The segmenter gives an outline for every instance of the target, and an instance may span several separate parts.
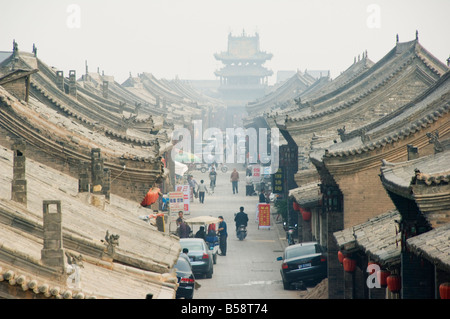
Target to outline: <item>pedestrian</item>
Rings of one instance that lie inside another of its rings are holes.
[[[178,213],[178,217],[176,221],[177,228],[178,227],[179,227],[182,221],[183,222],[184,220],[183,211],[179,211]]]
[[[180,224],[179,229],[179,238],[188,238],[190,234],[191,230],[188,224],[184,221],[183,220]]]
[[[220,216],[218,217],[220,221],[218,226],[219,238],[219,246],[221,253],[218,255],[222,256],[226,256],[227,244],[227,235],[228,237],[227,230],[227,225],[223,218],[223,216]]]
[[[207,192],[207,188],[205,184],[204,185],[204,180],[201,180],[200,185],[198,185],[198,189],[199,199],[200,203],[204,203],[205,193]]]
[[[216,182],[217,172],[216,172],[214,167],[212,167],[210,172],[209,174],[210,182],[210,186],[212,190],[213,191],[216,185]]]
[[[189,174],[188,178],[188,184],[190,188],[190,198],[191,202],[194,202],[194,196],[196,199],[197,195],[195,192],[195,186],[198,185],[198,184],[191,174],[190,176]]]
[[[232,172],[230,178],[232,185],[233,194],[238,193],[238,186],[239,178],[239,174],[236,169],[235,167]]]
[[[201,238],[205,240],[206,239],[206,235],[205,228],[204,226],[200,226],[199,230],[196,232],[195,237],[196,238]]]
[[[246,196],[252,196],[254,191],[253,191],[254,189],[253,184],[253,180],[251,172],[249,173],[247,173],[246,180]]]
[[[266,197],[264,193],[265,192],[260,192],[259,197],[259,203],[266,203]]]

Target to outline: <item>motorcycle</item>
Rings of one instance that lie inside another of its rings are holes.
[[[294,236],[295,238],[294,234],[297,227],[297,224],[293,225],[295,226],[289,226],[286,232],[286,238],[289,246],[290,245],[294,245],[295,243]],[[284,225],[286,226],[286,224]],[[284,228],[286,229],[286,227]]]
[[[241,241],[246,237],[247,233],[246,226],[242,225],[240,225],[237,230],[237,236]]]

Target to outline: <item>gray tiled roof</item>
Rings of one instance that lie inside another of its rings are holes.
[[[420,235],[414,237],[407,240],[407,246],[415,253],[429,260],[441,268],[445,268],[450,272],[450,223],[442,226]]]
[[[322,197],[320,190],[320,186],[319,185],[320,181],[315,181],[310,183],[309,183],[297,188],[293,189],[289,191],[289,196],[292,196],[298,204],[303,205],[313,204],[317,204],[318,202]]]
[[[394,264],[400,262],[399,260],[401,247],[400,242],[400,235],[396,221],[402,218],[396,209],[370,219],[364,223],[333,233],[340,249],[349,251],[362,250],[373,260],[381,264]]]

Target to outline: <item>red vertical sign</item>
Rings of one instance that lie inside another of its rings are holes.
[[[270,204],[258,204],[258,217],[259,223],[258,228],[270,228]]]

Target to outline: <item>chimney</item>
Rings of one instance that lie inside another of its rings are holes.
[[[63,71],[57,71],[56,74],[56,84],[59,89],[64,92],[65,92],[64,85],[64,75]]]
[[[25,142],[21,139],[12,144],[12,148],[14,152],[13,161],[13,176],[11,190],[11,199],[16,202],[21,203],[27,206],[27,192],[26,169],[26,158],[24,155],[24,153],[26,146]]]
[[[414,147],[413,145],[409,144],[408,143],[407,148],[408,160],[411,160],[419,158],[418,147]]]
[[[103,187],[103,193],[105,196],[106,200],[110,200],[111,179],[111,173],[110,169],[106,168],[104,168],[103,180],[103,184],[102,189]]]
[[[79,167],[79,171],[78,188],[78,192],[89,192],[89,184],[90,180],[89,171],[89,163],[87,162],[81,161]]]
[[[43,238],[44,246],[41,252],[41,259],[43,264],[50,267],[58,269],[63,273],[65,270],[64,261],[65,263],[62,236],[62,223],[61,200],[43,200]],[[49,205],[56,206],[56,210]]]
[[[76,84],[76,71],[74,70],[70,70],[69,73],[69,95],[74,96],[75,98],[77,97]]]
[[[102,90],[103,96],[106,100],[108,97],[108,88],[109,84],[108,81],[103,81]]]
[[[91,156],[92,188],[92,193],[97,194],[103,194],[102,188],[103,186],[104,173],[103,164],[103,158],[101,157],[101,153],[100,148],[95,148],[91,150]]]

